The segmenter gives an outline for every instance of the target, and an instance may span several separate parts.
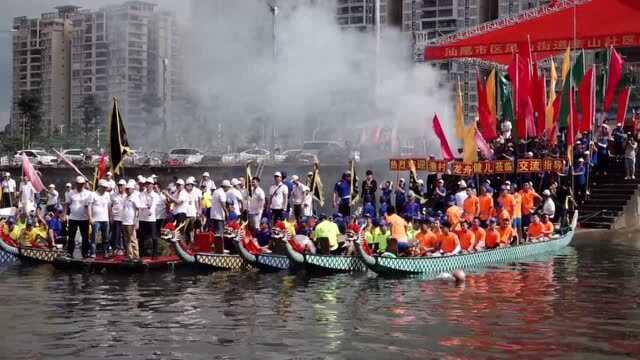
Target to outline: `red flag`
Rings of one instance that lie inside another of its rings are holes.
[[[530,66],[528,61],[523,61],[519,54],[514,54],[514,62],[510,65],[508,70],[510,79],[512,81],[513,95],[515,106],[516,126],[517,134],[520,139],[530,138],[536,136],[533,105],[531,100],[532,86]]]
[[[617,120],[617,124],[624,124],[629,103],[631,88],[628,86],[624,88],[624,89],[619,96],[618,105]]]
[[[478,104],[478,110],[477,108],[479,119],[478,130],[481,132],[484,139],[488,141],[492,141],[497,138],[496,125],[496,119],[492,114],[488,104],[487,97],[486,88],[481,79],[479,74],[477,74],[477,82]]]
[[[569,94],[570,113],[567,131],[567,145],[571,146],[575,144],[575,137],[578,132],[579,128],[579,119],[577,111],[575,97],[574,92],[572,89]]]
[[[618,84],[622,77],[622,69],[624,61],[613,47],[611,50],[611,58],[609,66],[609,72],[607,80],[606,88],[606,92],[604,100],[604,111],[608,112],[613,101]]]
[[[104,178],[106,174],[107,168],[107,158],[106,154],[102,154],[99,160],[99,162],[97,168],[97,178],[98,180]]]
[[[476,130],[475,135],[475,139],[476,145],[479,150],[485,159],[491,159],[493,155],[493,151],[487,143],[480,132]]]
[[[433,120],[433,129],[435,134],[439,140],[443,159],[449,161],[454,160],[454,157],[448,142],[442,128],[437,114],[435,114]]]
[[[22,167],[22,173],[23,177],[27,177],[30,181],[36,191],[39,192],[46,190],[46,189],[40,178],[38,173],[30,162],[27,156],[23,154]]]
[[[587,132],[591,130],[593,122],[594,112],[595,82],[593,66],[585,75],[579,87],[578,94],[582,112],[582,120],[579,127],[579,132]]]
[[[533,94],[532,101],[535,111],[537,114],[537,119],[535,127],[536,129],[536,133],[540,135],[544,132],[546,120],[546,105],[547,101],[546,96],[546,79],[544,75],[540,75],[538,69],[537,63],[534,63],[533,66]]]

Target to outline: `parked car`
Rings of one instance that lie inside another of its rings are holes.
[[[53,166],[58,164],[58,158],[48,153],[43,150],[34,150],[31,149],[27,150],[23,150],[17,151],[14,157],[14,161],[17,165],[21,163],[23,154],[27,156],[32,163],[35,164],[45,166]]]
[[[294,162],[296,161],[296,157],[302,153],[304,151],[301,149],[289,149],[282,152],[283,153],[275,154],[273,159],[277,162]]]
[[[74,163],[81,163],[85,161],[85,153],[80,149],[66,149],[61,152],[67,159]]]
[[[251,149],[240,152],[239,156],[239,160],[242,161],[265,161],[269,159],[270,153],[268,150],[264,149],[254,148],[256,149]]]
[[[342,144],[336,141],[306,141],[303,145],[303,151],[316,156],[323,162],[339,163],[348,160],[354,160],[359,163],[360,159],[360,152],[356,150],[350,151]]]
[[[232,165],[237,163],[240,162],[240,154],[238,153],[229,153],[222,155],[221,160],[222,164],[228,165]]]
[[[185,165],[191,165],[200,163],[204,157],[203,153],[196,149],[186,148],[177,148],[170,151],[168,156],[168,160],[175,160]]]

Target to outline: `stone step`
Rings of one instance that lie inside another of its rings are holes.
[[[630,196],[630,194],[624,193],[591,193],[589,197],[589,199],[602,199],[621,200],[625,200],[625,201],[629,200]]]
[[[615,212],[621,212],[623,211],[623,207],[622,205],[618,206],[604,206],[600,205],[588,204],[585,203],[579,207],[580,212],[581,211],[590,212],[604,211]]]
[[[612,224],[607,223],[589,222],[584,222],[579,224],[581,228],[592,229],[610,229],[612,228]]]
[[[608,223],[612,224],[616,221],[617,217],[605,216],[589,216],[583,217],[579,216],[578,222],[582,223],[583,222],[591,222],[604,223]]]
[[[629,199],[621,199],[623,200],[615,199],[587,199],[589,200],[585,201],[584,205],[598,205],[602,207],[608,209],[612,207],[613,206],[623,206],[627,204],[628,200]]]
[[[592,185],[592,188],[611,189],[611,188],[622,189],[632,192],[636,190],[638,188],[638,184],[622,183],[618,183],[606,182],[608,183],[604,183]]]
[[[634,192],[629,190],[630,189],[619,188],[611,187],[613,188],[592,187],[590,190],[591,194],[605,194],[616,195],[623,194],[629,196],[633,195]]]

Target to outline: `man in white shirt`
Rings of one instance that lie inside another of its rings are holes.
[[[139,226],[141,238],[139,240],[139,249],[143,257],[147,254],[147,243],[152,242],[152,247],[151,255],[154,259],[158,254],[158,236],[156,233],[156,209],[159,198],[154,190],[153,179],[145,179],[145,188],[140,191],[138,195],[140,201],[139,216]]]
[[[241,215],[243,207],[243,197],[241,192],[238,187],[241,183],[237,178],[233,178],[230,183],[232,187],[227,190],[226,192],[228,208],[229,212],[234,212],[238,217]]]
[[[464,206],[464,200],[468,197],[467,190],[466,192],[467,187],[466,183],[463,179],[458,182],[459,191],[455,193],[455,201],[457,206],[461,208]]]
[[[542,194],[543,194],[543,201],[542,212],[544,215],[548,215],[549,218],[552,219],[554,218],[556,209],[554,200],[551,196],[551,194],[550,190],[546,189],[545,189]]]
[[[36,191],[30,181],[27,177],[23,177],[21,184],[20,182],[19,201],[19,207],[20,211],[27,215],[32,214],[36,209],[36,204],[35,199]]]
[[[249,197],[247,206],[248,214],[249,227],[256,232],[259,228],[266,199],[265,198],[265,194],[263,190],[260,186],[260,177],[253,177],[251,184],[252,188],[252,193],[251,197]]]
[[[81,252],[83,258],[87,258],[90,254],[89,237],[89,227],[91,216],[91,206],[92,192],[85,189],[85,185],[86,181],[84,177],[78,176],[75,181],[75,188],[68,192],[65,201],[65,209],[68,214],[68,236],[67,249],[69,256],[73,257],[75,246],[75,240],[78,229],[82,239],[82,245]]]
[[[209,172],[205,172],[202,174],[202,178],[200,182],[200,187],[205,186],[205,191],[209,191],[217,189],[216,188],[214,181],[210,178],[210,176]]]
[[[107,172],[105,175],[105,179],[107,183],[108,186],[107,190],[110,189],[116,189],[116,183],[114,179],[113,180],[113,175],[111,172]]]
[[[224,232],[224,228],[227,212],[226,208],[227,198],[227,191],[231,188],[231,184],[228,179],[221,182],[221,188],[216,189],[212,194],[211,206],[210,215],[210,225],[209,227],[211,232],[214,232],[218,237],[222,238]]]
[[[271,186],[269,190],[269,204],[272,215],[272,220],[274,224],[278,221],[284,221],[284,213],[287,208],[288,202],[288,189],[286,185],[282,182],[282,174],[279,172],[274,172],[274,185]]]
[[[56,210],[55,209],[59,203],[59,194],[56,189],[54,184],[50,184],[48,187],[47,192],[46,213],[52,213]]]
[[[2,182],[1,180],[0,185],[2,192],[2,208],[15,207],[15,199],[17,187],[15,180],[11,179],[11,174],[5,171]]]
[[[105,257],[110,257],[112,251],[108,235],[109,231],[111,200],[111,196],[106,190],[109,184],[106,180],[100,179],[98,182],[98,188],[92,195],[90,202],[92,215],[90,219],[91,225],[91,237],[89,257],[94,258],[96,257],[96,237],[98,233],[100,233],[103,246],[103,250]]]
[[[293,183],[293,188],[291,196],[291,200],[293,205],[293,211],[296,221],[300,221],[300,219],[303,215],[304,205],[306,196],[309,192],[309,188],[301,182],[297,175],[293,175],[291,179]]]
[[[196,216],[199,212],[199,199],[197,194],[194,190],[194,179],[188,178],[184,188],[178,192],[177,197],[169,197],[176,205],[175,209],[176,221],[176,226],[180,226],[184,222],[186,223],[183,228],[183,233],[188,244],[191,243],[191,234]],[[182,180],[179,180],[175,183],[177,184]]]
[[[138,214],[140,206],[138,197],[136,191],[137,185],[135,181],[131,180],[126,185],[126,196],[124,199],[121,212],[123,232],[126,244],[127,244],[127,255],[130,260],[139,260],[139,253],[138,242],[136,236],[136,225],[138,221]]]
[[[154,178],[154,190],[158,197],[158,201],[156,205],[156,236],[160,236],[158,235],[161,234],[161,231],[165,224],[167,214],[168,204],[166,195],[162,191],[161,186]]]
[[[122,211],[125,199],[127,197],[125,187],[127,183],[123,178],[117,182],[117,188],[112,191],[110,195],[111,199],[111,219],[112,221],[110,225],[111,235],[111,247],[116,251],[116,255],[124,255],[126,247],[123,241],[122,229]]]

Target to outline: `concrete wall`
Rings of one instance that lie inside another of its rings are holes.
[[[640,191],[636,190],[631,198],[623,209],[623,213],[618,218],[613,225],[612,230],[630,230],[640,226]]]

